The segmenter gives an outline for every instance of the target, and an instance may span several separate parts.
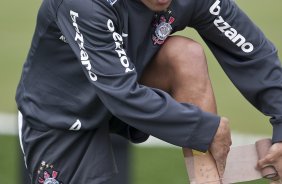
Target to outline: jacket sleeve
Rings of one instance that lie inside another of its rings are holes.
[[[87,4],[77,3],[73,1],[64,1],[58,9],[57,16],[57,23],[72,49],[76,55],[89,81],[93,86],[93,90],[99,97],[112,114],[129,125],[149,134],[168,142],[179,146],[191,148],[205,152],[208,148],[218,127],[220,117],[203,111],[194,105],[178,103],[166,93],[160,90],[146,87],[137,83],[137,75],[133,64],[128,56],[124,47],[120,29],[122,26],[117,17],[119,16],[111,6],[107,4],[107,1],[93,0]]]
[[[120,120],[114,116],[113,116],[110,121],[109,123],[110,125],[110,131],[111,133],[116,134],[127,139],[133,143],[136,143],[134,144],[145,142],[149,137],[149,135],[127,124]]]
[[[265,36],[259,28],[249,19],[245,13],[240,10],[233,0],[196,0],[195,10],[196,13],[192,22],[192,26],[197,30],[209,47],[230,79],[251,104],[266,115],[271,117],[270,121],[273,126],[273,143],[282,141],[282,74],[281,65],[277,54],[277,50],[274,46]]]

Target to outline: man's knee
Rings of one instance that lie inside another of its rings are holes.
[[[200,44],[188,38],[183,37],[179,36],[172,36],[168,38],[152,62],[148,66],[145,70],[143,74],[141,79],[141,83],[149,86],[159,88],[168,92],[182,90],[184,86],[198,90],[206,86],[206,84],[209,80],[207,69],[207,65],[203,48]]]
[[[208,73],[207,68],[207,64],[205,55],[203,47],[198,43],[188,38],[186,38],[178,36],[173,36],[166,41],[164,47],[160,50],[160,54],[164,54],[165,55],[164,60],[166,60],[167,64],[172,71],[171,72],[174,77],[177,75],[181,77],[185,77],[186,79],[191,77],[193,78],[206,79],[202,77],[204,76],[207,77]]]
[[[169,60],[186,60],[189,58],[204,58],[205,56],[203,47],[197,42],[189,38],[184,37],[180,36],[171,36],[171,37],[167,39],[160,52],[166,53],[165,54]]]

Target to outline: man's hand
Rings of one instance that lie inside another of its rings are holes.
[[[231,139],[231,135],[229,125],[229,121],[227,118],[223,117],[222,117],[217,131],[215,135],[212,143],[209,150],[213,157],[214,157],[219,175],[220,178],[223,178],[223,176],[225,168],[227,156],[229,151],[230,151],[230,147],[232,143]]]
[[[278,181],[271,181],[270,184],[282,184],[281,180],[276,180]]]
[[[271,146],[269,151],[267,155],[265,157],[258,161],[258,168],[264,168],[266,166],[270,165],[274,166],[280,177],[281,180],[282,176],[282,142],[278,143],[276,143]],[[273,184],[278,183],[282,183],[281,181],[277,181],[279,182],[272,182]]]

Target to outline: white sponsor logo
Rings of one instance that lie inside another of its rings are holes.
[[[123,43],[123,39],[121,35],[116,32],[115,33],[115,28],[112,20],[110,18],[107,22],[107,26],[108,30],[112,33],[112,36],[115,42],[116,48],[115,46],[115,51],[116,51],[120,60],[120,62],[125,69],[125,73],[132,71],[134,71],[134,68],[132,69],[129,68],[130,63],[127,56],[125,51],[122,47]]]
[[[118,0],[116,0],[107,0],[108,4],[109,2],[112,7],[117,1]]]
[[[75,11],[70,10],[70,15],[73,22],[73,25],[75,29],[76,33],[75,40],[77,43],[80,49],[80,59],[82,64],[86,69],[88,72],[89,76],[92,81],[97,81],[97,77],[95,73],[92,70],[91,72],[92,66],[90,62],[88,54],[85,48],[84,47],[84,40],[83,36],[80,32],[78,25],[75,19],[79,17],[78,13],[74,12]]]
[[[128,38],[128,34],[123,32],[122,33],[122,37],[126,38],[127,36]]]
[[[64,42],[67,43],[67,41],[64,35],[61,35],[59,39]]]
[[[82,125],[79,119],[77,119],[77,121],[68,129],[74,131],[79,131],[80,130]]]
[[[217,17],[218,18],[214,20],[214,24],[218,29],[220,31],[229,39],[234,43],[235,43],[237,47],[241,48],[242,51],[246,53],[249,53],[253,51],[254,47],[252,43],[246,41],[246,39],[243,35],[239,34],[235,28],[234,28],[228,23],[224,20],[222,16],[219,16],[219,15],[221,8],[219,5],[220,4],[220,0],[216,0],[216,2],[211,6],[209,10],[212,15],[216,15]]]

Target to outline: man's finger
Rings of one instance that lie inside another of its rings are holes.
[[[227,156],[228,152],[225,151],[227,150],[222,149],[221,151],[215,152],[217,153],[213,155],[216,165],[218,172],[220,178],[223,178],[224,171],[225,169]]]
[[[282,181],[280,180],[276,180],[278,181],[271,181],[270,184],[282,184]]]
[[[280,161],[276,161],[278,162],[274,164],[274,166],[276,170],[277,171],[280,178],[280,180],[277,180],[282,184],[282,160],[278,160]]]
[[[274,160],[272,155],[268,154],[267,156],[259,160],[257,165],[259,169],[261,169],[270,165],[273,165],[275,160]]]
[[[216,164],[218,172],[220,178],[223,178],[224,171],[225,169],[226,161],[222,161],[218,162],[216,160]]]
[[[229,147],[226,147],[224,151],[221,155],[221,156],[216,159],[216,163],[218,171],[220,178],[223,178],[224,173],[226,165],[227,157],[228,154],[230,149]]]

